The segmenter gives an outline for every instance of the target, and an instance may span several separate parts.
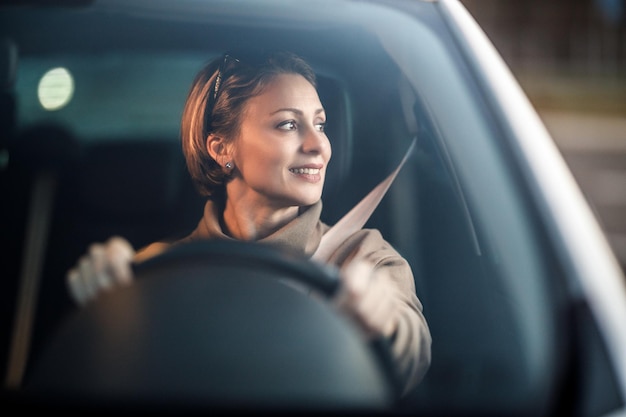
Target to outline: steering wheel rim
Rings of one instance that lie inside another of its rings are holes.
[[[341,283],[338,270],[332,266],[311,261],[304,256],[282,246],[252,242],[218,239],[198,240],[174,245],[162,253],[133,266],[134,275],[136,279],[145,279],[156,273],[161,273],[166,269],[177,268],[181,263],[220,266],[229,265],[234,262],[249,268],[259,268],[270,269],[329,298],[336,294],[339,290]]]

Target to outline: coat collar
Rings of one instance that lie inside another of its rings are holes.
[[[301,208],[300,214],[293,220],[272,234],[258,241],[262,243],[270,243],[288,247],[292,250],[310,257],[315,251],[319,245],[321,237],[328,227],[320,221],[320,217],[322,208],[322,203],[320,199],[318,202],[310,206]],[[225,234],[220,224],[220,219],[222,210],[221,205],[209,199],[204,208],[204,214],[197,227],[185,240],[208,239],[234,239]]]

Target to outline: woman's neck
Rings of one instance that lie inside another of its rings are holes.
[[[297,217],[299,210],[297,206],[282,208],[277,208],[267,205],[251,204],[242,200],[227,198],[221,221],[221,225],[224,232],[231,237],[239,240],[254,241],[262,239],[270,235]]]

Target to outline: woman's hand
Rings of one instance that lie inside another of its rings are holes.
[[[398,298],[394,296],[395,287],[385,275],[384,271],[375,269],[370,264],[363,261],[349,263],[342,272],[342,287],[335,299],[335,305],[358,325],[369,338],[386,337],[391,337],[397,329],[400,310],[398,304]]]
[[[66,277],[71,296],[78,304],[82,305],[94,298],[100,293],[116,286],[130,284],[133,280],[131,265],[135,251],[127,240],[120,237],[113,237],[104,243],[95,243],[90,246],[88,252],[78,260],[77,265],[69,270]]]

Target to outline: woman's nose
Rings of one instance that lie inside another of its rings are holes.
[[[302,148],[305,153],[321,153],[328,154],[330,151],[330,143],[327,137],[323,131],[320,131],[315,128],[307,129],[302,142]]]

